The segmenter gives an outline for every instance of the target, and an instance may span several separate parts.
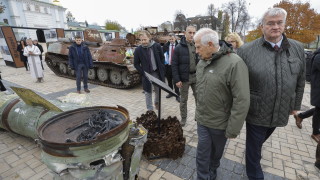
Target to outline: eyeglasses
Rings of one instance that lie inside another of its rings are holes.
[[[284,25],[284,21],[280,21],[276,22],[272,21],[270,21],[265,24],[268,26],[276,26],[274,25],[283,26]]]

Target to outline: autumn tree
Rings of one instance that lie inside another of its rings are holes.
[[[320,33],[320,14],[317,14],[313,8],[311,8],[309,3],[302,3],[298,1],[295,4],[287,0],[284,0],[279,3],[274,5],[274,7],[280,7],[286,10],[288,14],[287,15],[286,23],[285,28],[285,33],[287,37],[297,40],[304,43],[309,43],[317,39],[317,37]],[[248,42],[258,38],[262,36],[261,29],[259,25],[256,30],[250,31],[246,37],[247,41]]]
[[[249,15],[247,7],[247,4],[245,0],[234,0],[224,4],[223,5],[222,7],[224,8],[225,12],[229,14],[231,26],[231,30],[232,32],[236,32],[240,34],[243,34],[244,31],[249,28],[251,18]]]
[[[106,20],[105,27],[105,29],[110,30],[116,30],[121,31],[119,30],[123,29],[121,25],[116,21],[108,20]]]
[[[285,9],[288,13],[286,23],[285,32],[288,37],[299,41],[305,43],[309,43],[315,40],[320,33],[320,14],[317,14],[315,10],[311,8],[309,3],[303,3],[299,2],[293,3],[287,0],[283,0],[278,4],[274,5],[274,7],[279,7]]]

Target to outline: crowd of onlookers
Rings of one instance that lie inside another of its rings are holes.
[[[262,147],[264,143],[272,134],[277,127],[287,126],[290,114],[294,116],[297,127],[301,129],[303,119],[313,115],[312,123],[313,131],[310,137],[318,143],[315,166],[320,169],[320,48],[316,50],[310,60],[311,104],[314,108],[298,114],[301,106],[304,90],[306,74],[304,49],[301,43],[286,37],[284,32],[287,14],[283,8],[271,8],[264,13],[261,23],[262,37],[244,44],[237,33],[229,33],[224,40],[220,40],[217,32],[208,28],[201,28],[198,32],[194,26],[188,26],[185,31],[185,35],[178,41],[174,33],[170,33],[168,42],[162,46],[153,41],[149,31],[141,31],[138,36],[141,44],[134,50],[134,66],[141,75],[147,110],[159,109],[159,88],[152,85],[147,77],[146,73],[164,82],[166,78],[169,87],[174,90],[175,94],[169,93],[166,98],[176,97],[176,101],[180,103],[181,126],[185,126],[188,114],[187,105],[189,90],[191,86],[196,105],[195,120],[197,124],[198,142],[196,158],[198,179],[215,179],[220,162],[227,139],[232,139],[238,136],[245,122],[246,124],[246,171],[249,179],[264,179],[263,171],[260,164]],[[77,36],[74,43],[69,49],[69,67],[76,71],[76,78],[77,92],[81,94],[81,77],[83,77],[84,91],[90,93],[87,83],[88,75],[88,69],[93,68],[92,59],[89,49],[82,43],[82,38]],[[42,47],[35,41],[27,39],[26,43],[22,40],[17,48],[25,65],[26,71],[30,70],[32,77],[37,78],[37,82],[43,82]],[[154,104],[152,98],[153,91],[155,93]]]

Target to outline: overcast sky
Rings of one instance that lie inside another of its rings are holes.
[[[173,22],[175,13],[180,10],[188,17],[192,17],[198,15],[206,15],[208,5],[212,3],[219,8],[225,3],[231,0],[221,0],[217,1],[209,0],[156,0],[158,1],[150,0],[74,0],[60,0],[62,6],[72,13],[76,20],[80,22],[87,20],[89,24],[96,23],[103,26],[107,19],[116,21],[126,28],[128,31],[135,30],[141,25],[144,26],[157,26],[166,21],[170,21]],[[255,21],[262,16],[263,12],[275,4],[280,2],[280,0],[247,0],[249,15],[255,17]],[[303,2],[310,2],[312,8],[316,9],[317,12],[320,13],[320,0],[300,0]]]

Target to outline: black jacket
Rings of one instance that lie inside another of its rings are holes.
[[[42,45],[41,46],[38,42],[37,44],[34,45],[37,46],[39,49],[41,53],[39,56],[41,61],[42,59],[43,48]]]
[[[183,82],[188,82],[189,80],[190,61],[189,56],[189,52],[187,44],[186,39],[185,37],[182,37],[180,42],[176,47],[174,51],[172,62],[172,71],[174,83],[176,83],[180,81]],[[197,53],[196,56],[196,65],[199,61],[199,59]]]
[[[77,49],[77,45],[76,43],[72,43],[74,44],[69,47],[69,67],[72,69],[77,69],[77,68],[79,61],[79,57]],[[93,68],[93,62],[92,57],[90,51],[88,47],[82,43],[81,46],[82,50],[82,54],[84,63],[87,68]]]
[[[151,92],[151,84],[144,74],[144,71],[148,72],[148,67],[149,63],[146,55],[147,53],[148,48],[145,48],[140,45],[140,46],[135,49],[134,54],[134,66],[142,76],[143,89],[147,92]],[[149,48],[152,48],[154,55],[159,75],[161,81],[164,81],[165,73],[164,58],[164,54],[160,45],[161,44],[155,43]]]
[[[315,54],[313,58],[312,59],[311,76],[311,105],[315,106],[320,107],[320,48],[319,48],[313,53]]]
[[[27,61],[27,57],[23,55],[23,51],[24,53],[23,49],[24,50],[21,44],[20,43],[17,47],[17,50],[20,54],[20,58],[22,62],[23,62]]]

